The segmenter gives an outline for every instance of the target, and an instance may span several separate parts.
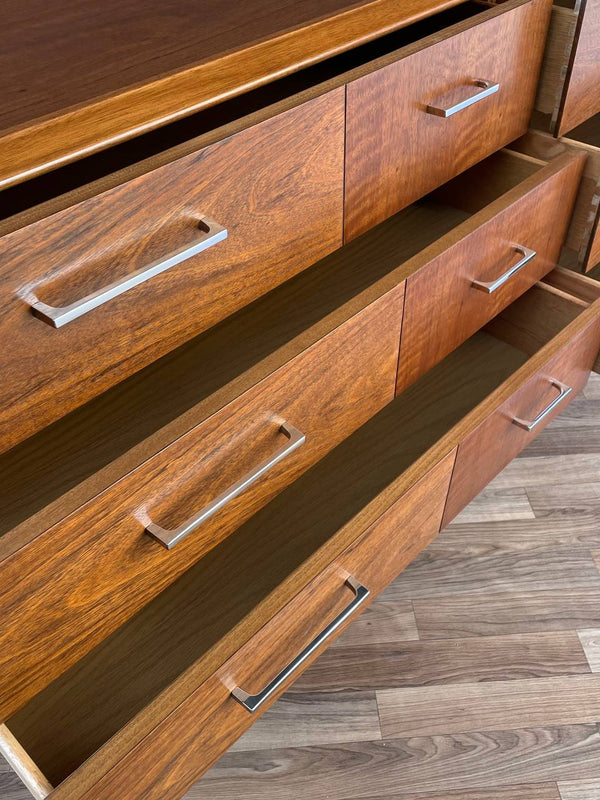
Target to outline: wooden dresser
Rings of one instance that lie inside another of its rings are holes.
[[[304,669],[504,466],[583,388],[591,370],[600,370],[600,284],[587,274],[600,259],[598,224],[600,146],[600,0],[552,5],[551,0],[321,0],[222,2],[190,0],[22,3],[6,0],[0,74],[0,366],[0,749],[36,799],[71,800],[178,800]]]

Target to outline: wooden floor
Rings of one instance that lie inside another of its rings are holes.
[[[186,796],[186,800],[477,800],[600,800],[600,377],[594,375],[584,393],[444,531],[434,543],[293,687]],[[0,766],[0,799],[30,800],[16,778]]]

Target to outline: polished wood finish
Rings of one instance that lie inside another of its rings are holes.
[[[540,131],[532,130],[513,145],[520,150],[543,159],[554,159],[567,152],[580,152],[587,158],[573,213],[565,242],[565,251],[560,262],[583,271],[589,271],[600,262],[600,235],[599,231],[600,207],[600,114],[573,131],[569,138],[564,137],[557,139]]]
[[[528,3],[510,0],[493,9],[494,16],[466,21],[449,30],[444,39],[424,40],[422,45],[394,63],[348,84],[346,165],[345,234],[347,240],[362,233],[525,132],[532,108],[550,7],[548,0],[534,0]],[[501,84],[498,92],[447,119],[426,113],[426,104],[452,104],[474,93],[473,76]]]
[[[558,259],[572,210],[584,162],[583,157],[571,159],[563,156],[535,173],[516,188],[503,195],[478,216],[479,226],[408,279],[406,291],[405,310],[397,384],[400,391],[427,371],[554,267]],[[490,170],[493,158],[443,188],[443,197],[460,206],[465,204],[468,210],[479,204],[478,190],[490,190],[495,173],[502,172],[502,158],[496,170]],[[473,288],[472,282],[496,280],[523,256],[514,250],[516,243],[538,252],[536,257],[491,295]],[[477,170],[484,171],[478,180]]]
[[[598,591],[590,586],[580,587],[569,556],[575,551],[582,555],[597,547],[599,503],[598,446],[581,472],[579,455],[555,457],[555,433],[584,427],[597,444],[600,378],[593,376],[584,393],[535,440],[535,451],[515,460],[498,479],[497,485],[543,495],[547,502],[536,507],[536,518],[495,522],[493,513],[478,522],[451,525],[340,638],[340,645],[382,601],[390,610],[403,609],[411,589],[415,592],[414,604],[419,610],[427,605],[428,617],[418,614],[423,624],[437,616],[442,639],[407,642],[399,635],[386,645],[348,647],[331,648],[307,670],[288,692],[186,796],[186,800],[232,800],[263,795],[272,800],[287,800],[296,794],[323,800],[335,793],[340,780],[344,782],[343,799],[349,800],[559,800],[558,779],[564,800],[595,800],[599,791],[600,738],[592,724],[588,738],[571,736],[586,708],[583,692],[572,706],[573,718],[562,726],[547,724],[531,729],[521,721],[509,732],[495,733],[473,718],[472,734],[435,735],[432,728],[443,721],[450,727],[455,716],[460,721],[461,706],[458,702],[446,715],[435,714],[437,692],[445,685],[475,692],[488,686],[493,694],[504,681],[508,698],[511,682],[534,677],[543,693],[545,675],[561,676],[569,696],[572,668],[590,674],[577,639],[577,625],[597,620]],[[367,714],[366,699],[381,688],[395,689],[400,707],[403,687],[422,686],[423,710],[429,697],[432,730],[413,740],[385,739],[372,735],[369,744],[359,739],[364,727],[352,741],[335,737],[347,731],[358,713]],[[520,556],[524,553],[538,554],[540,564],[554,557],[555,567],[548,579],[561,581],[561,552],[568,566],[566,580],[554,591],[539,591],[536,571],[529,589]],[[455,578],[440,598],[436,576],[450,552],[455,559]],[[464,612],[447,631],[456,638],[444,638],[444,619],[454,604]],[[369,628],[374,637],[385,632],[385,620],[376,616]],[[426,786],[442,769],[447,779],[443,789]],[[480,580],[480,589],[464,592],[461,577]],[[509,634],[527,621],[531,633],[495,636],[493,629]],[[496,747],[502,741],[512,750],[505,760]],[[494,757],[501,756],[504,770],[494,769]],[[538,715],[543,707],[541,702],[528,708]],[[494,578],[490,572],[490,560],[499,566]],[[418,647],[424,647],[421,671]],[[511,586],[521,583],[522,591],[514,591]]]
[[[337,251],[185,345],[167,355],[4,454],[0,456],[0,561],[15,552],[173,441],[233,401],[371,303],[422,270],[436,256],[448,251],[506,205],[493,202],[508,192],[513,199],[553,169],[529,157],[517,157],[504,151],[469,171],[467,193],[471,200],[468,212],[457,207],[456,185],[452,197],[441,194],[418,202]]]
[[[142,466],[2,563],[2,575],[3,655],[0,707],[3,717],[81,657],[277,493],[393,398],[402,307],[403,286],[399,286],[264,381],[152,458]],[[306,443],[169,552],[143,532],[150,519],[167,528],[181,524],[280,445],[279,420],[286,420],[306,433]],[[26,584],[18,579],[20,575],[29,575]]]
[[[564,87],[557,118],[555,133],[560,136],[569,131],[593,115],[600,112],[600,60],[598,56],[598,42],[600,38],[600,0],[582,0],[574,36],[573,47],[570,55]]]
[[[344,93],[339,90],[96,197],[0,239],[0,296],[4,308],[1,329],[11,343],[2,359],[5,378],[1,395],[0,450],[10,447],[241,307],[341,245],[343,164]],[[32,315],[27,303],[33,291],[44,301],[59,306],[72,302],[190,243],[197,234],[193,217],[206,214],[229,229],[228,238],[56,331]],[[315,143],[307,150],[306,139]]]
[[[578,15],[573,7],[553,4],[535,103],[535,107],[540,114],[548,116],[552,126],[552,118],[556,119],[564,84],[567,65],[573,44]]]
[[[77,786],[68,781],[56,791],[55,797],[101,798],[114,796],[116,786],[127,789],[128,797],[160,798],[179,797],[262,712],[252,715],[228,696],[237,684],[249,691],[258,691],[347,605],[352,595],[344,584],[345,576],[352,574],[368,587],[374,597],[393,579],[438,532],[454,458],[452,452],[413,488],[394,503],[384,515],[332,563],[230,659],[218,671],[215,677],[199,686],[173,713],[156,722],[156,727],[120,762],[86,792],[81,790],[86,780],[84,767]],[[60,775],[65,766],[56,759],[59,753],[72,755],[78,739],[87,735],[83,727],[77,732],[72,727],[76,706],[87,705],[87,694],[93,703],[97,685],[85,675],[70,687],[71,693],[58,694],[10,721],[22,739],[32,741],[40,763],[46,763]],[[42,736],[43,720],[54,720],[54,734]],[[71,741],[59,745],[55,738],[64,725]],[[91,721],[90,714],[78,715],[85,728],[85,720]],[[74,704],[69,714],[63,707],[65,701]],[[152,641],[151,629],[147,627],[148,647]],[[40,744],[45,739],[47,753]],[[131,651],[125,648],[123,658]],[[95,673],[101,675],[100,664]],[[152,650],[156,652],[156,638]]]
[[[4,8],[4,45],[0,91],[4,101],[0,117],[0,187],[10,185],[69,161],[233,97],[263,84],[457,4],[462,0],[374,0],[358,4],[342,0],[304,0],[283,5],[267,0],[230,4],[226,8],[212,0],[199,3],[188,0],[146,1],[142,15],[137,3],[108,1],[92,11],[78,0],[70,0],[56,9],[38,1],[24,9],[12,0]]]
[[[461,442],[442,524],[447,525],[466,504],[543,429],[548,422],[562,410],[585,385],[600,349],[600,319],[596,319],[567,345],[546,362],[538,374],[522,386],[483,423]],[[515,330],[510,339],[522,342],[521,332],[523,328],[539,329],[537,323],[548,312],[539,301],[533,310],[529,297],[525,296],[523,305],[517,301],[507,312],[507,324]],[[558,390],[551,385],[550,380],[558,380],[572,388],[572,394],[539,425],[535,432],[527,432],[513,423],[515,417],[532,421],[555,397]],[[503,335],[504,323],[502,316],[489,327],[498,335]]]
[[[96,714],[88,704],[65,708],[65,729],[68,733],[76,716],[91,720],[97,734],[105,719],[107,726],[102,741],[126,726],[55,791],[56,798],[79,796],[74,792],[92,792],[96,782],[140,743],[151,743],[149,735],[163,719],[169,732],[177,716],[172,713],[211,676],[229,649],[230,658],[238,647],[265,624],[256,613],[276,613],[306,582],[307,577],[315,578],[352,541],[424,475],[473,430],[569,342],[598,322],[598,302],[588,309],[584,300],[574,304],[579,313],[560,331],[563,320],[547,327],[548,341],[530,358],[491,336],[480,333],[438,365],[256,515],[236,535],[226,540],[128,623],[16,714],[9,722],[26,739],[31,736],[31,752],[48,748],[48,739],[35,745],[42,728],[30,722],[56,703],[81,696],[73,690],[79,675],[83,686],[95,689]],[[104,665],[120,663],[119,651],[139,657],[147,667],[141,671],[134,657],[129,680],[122,671],[123,688],[132,695],[127,703],[116,693],[112,670]],[[275,592],[265,586],[260,591],[267,602],[257,604],[256,585],[248,576],[256,573],[271,586],[286,575]],[[159,661],[145,654],[143,643],[153,648],[166,635],[169,647]],[[214,706],[202,701],[202,710],[194,708],[194,717],[207,721]],[[241,605],[228,612],[218,596],[221,591]],[[205,628],[206,655],[192,664],[202,646],[196,630]],[[221,731],[226,742],[236,722],[229,713]],[[157,624],[156,614],[162,615],[161,607],[170,609],[167,625]],[[189,593],[194,592],[204,611],[199,615]],[[223,564],[229,564],[229,582],[222,582]],[[123,717],[135,712],[136,706],[141,712],[127,725]],[[81,738],[77,748],[90,746],[94,738]],[[58,737],[58,714],[49,714],[56,724],[52,736]],[[218,616],[211,618],[206,602],[208,597]],[[183,761],[183,781],[193,780]],[[374,471],[371,466],[377,456],[382,469]],[[237,570],[240,589],[231,586]],[[169,769],[157,778],[169,781]],[[552,295],[560,289],[539,289]],[[356,464],[352,472],[347,471],[347,463]],[[220,628],[223,641],[214,638]],[[338,491],[345,480],[345,493]],[[210,587],[219,587],[214,597]],[[252,611],[244,612],[244,601]]]

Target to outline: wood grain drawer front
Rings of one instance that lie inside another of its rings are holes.
[[[545,363],[537,374],[517,389],[508,400],[501,405],[460,443],[444,516],[443,525],[447,525],[532,439],[582,390],[596,361],[600,347],[600,320],[596,319]],[[501,333],[504,322],[500,317],[490,328]],[[527,313],[528,305],[524,302],[522,312]],[[516,312],[517,325],[521,311]]]
[[[4,378],[0,395],[0,450],[5,450],[289,278],[339,246],[342,238],[344,92],[341,88],[50,217],[0,239],[0,300],[3,310],[0,333],[5,343],[0,360]],[[74,314],[83,313],[58,329],[33,315],[31,306],[40,302],[62,309],[75,305]],[[121,291],[149,274],[151,279]],[[112,298],[93,308],[98,299]]]
[[[57,797],[77,796],[85,800],[109,800],[120,794],[131,800],[177,800],[274,701],[289,685],[344,628],[438,533],[454,459],[452,452],[396,502],[350,547],[289,603],[210,678],[164,719],[160,719],[148,735],[87,791],[79,791],[91,782],[89,775],[67,783],[57,791]],[[349,608],[355,596],[345,582],[350,575],[371,593],[326,640],[252,713],[233,698],[230,693],[240,686],[249,693],[258,693],[303,651],[334,620]]]
[[[565,242],[565,262],[586,273],[600,263],[600,235],[599,231],[600,211],[600,112],[576,129],[567,137],[555,138],[548,133],[532,130],[513,145],[523,152],[541,159],[554,159],[566,153],[582,154],[586,160],[584,170]]]
[[[550,7],[548,0],[534,0],[524,3],[508,3],[509,10],[484,21],[463,23],[461,32],[417,51],[392,64],[349,84],[347,92],[347,121],[345,235],[349,240],[411,203],[525,132],[532,109]]]
[[[557,136],[564,135],[596,113],[600,112],[600,58],[599,53],[600,31],[600,0],[582,0],[578,14],[571,10],[558,6],[553,12],[553,25],[557,30],[557,36],[550,39],[550,44],[554,43],[560,50],[546,54],[546,62],[550,68],[554,66],[558,73],[555,81],[548,81],[554,88],[554,107],[552,111],[552,129]]]
[[[236,400],[185,435],[122,480],[0,564],[2,630],[0,634],[0,719],[54,678],[116,628],[298,476],[393,398],[403,302],[403,285],[366,308]],[[198,525],[169,552],[144,531],[151,522],[171,531],[186,522],[287,443],[280,427],[284,422],[301,431],[306,441]]]
[[[398,392],[417,379],[535,283],[556,265],[569,223],[583,167],[583,159],[565,160],[560,168],[541,170],[537,180],[524,182],[522,192],[516,191],[517,198],[511,201],[509,195],[496,214],[491,207],[488,220],[453,246],[441,253],[407,280],[405,308],[398,376]],[[459,204],[463,198],[468,204],[473,187],[462,183],[459,178],[442,188],[444,194]]]

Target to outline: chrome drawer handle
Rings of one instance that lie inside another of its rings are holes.
[[[473,81],[473,85],[482,89],[482,91],[476,93],[454,105],[446,108],[432,105],[427,105],[426,112],[439,117],[447,118],[497,92],[501,84],[490,81],[477,79]]]
[[[305,434],[285,421],[280,427],[280,432],[290,440],[277,450],[254,469],[228,488],[198,513],[177,528],[171,530],[167,530],[152,522],[148,523],[145,531],[163,545],[166,549],[170,550],[184,538],[219,510],[236,497],[287,456],[303,444],[306,439]]]
[[[199,235],[193,245],[178,251],[166,258],[133,272],[124,278],[98,290],[67,306],[53,307],[35,298],[31,305],[31,310],[34,315],[54,328],[59,328],[69,323],[142,283],[182,262],[187,260],[227,238],[227,229],[208,217],[202,217],[198,222]]]
[[[231,692],[232,697],[249,711],[253,713],[319,648],[366,600],[370,596],[370,591],[353,577],[349,575],[345,583],[354,593],[354,597],[350,604],[302,650],[300,654],[295,658],[259,693],[255,695],[251,695],[238,686]]]
[[[515,245],[514,250],[523,257],[500,277],[494,281],[486,282],[476,280],[472,282],[472,287],[489,294],[493,293],[502,286],[514,275],[518,272],[537,256],[537,252],[521,245]]]
[[[573,387],[569,387],[557,380],[550,380],[552,386],[559,390],[559,394],[532,422],[515,417],[512,422],[519,427],[524,429],[529,432],[533,431],[564,399],[570,395]]]

